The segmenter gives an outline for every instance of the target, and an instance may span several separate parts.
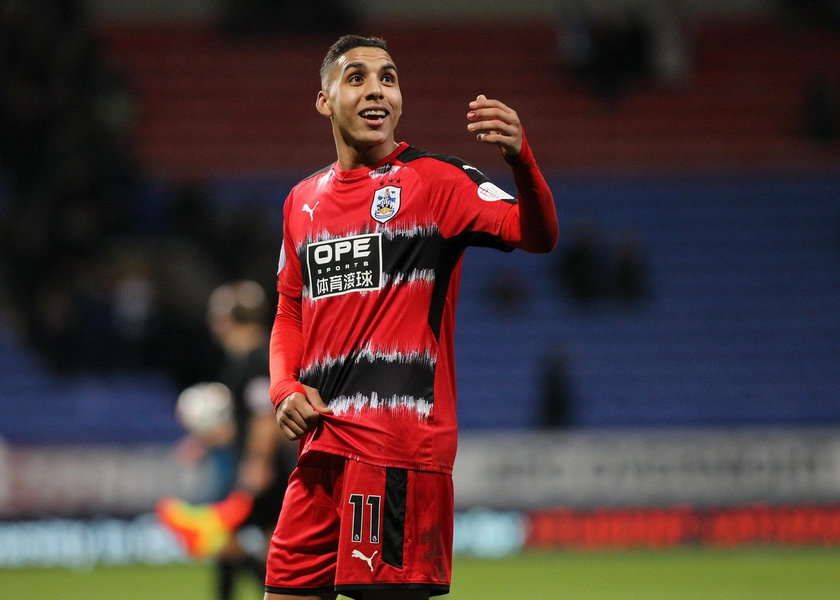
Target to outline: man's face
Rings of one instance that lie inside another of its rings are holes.
[[[388,153],[393,149],[394,131],[402,111],[402,99],[395,66],[388,53],[380,48],[370,47],[357,47],[340,56],[333,66],[324,90],[319,93],[316,107],[321,114],[331,117],[337,143],[348,146],[361,153],[367,152],[373,147],[384,144]]]

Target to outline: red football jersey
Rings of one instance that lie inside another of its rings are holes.
[[[453,339],[455,314],[463,252],[471,244],[509,250],[500,237],[502,222],[517,200],[490,182],[478,169],[454,157],[429,154],[402,143],[389,157],[370,167],[342,172],[338,163],[303,180],[290,192],[284,207],[284,237],[278,279],[278,292],[301,300],[304,343],[299,381],[317,389],[334,414],[323,416],[320,425],[301,440],[300,452],[323,451],[379,465],[451,473],[457,444],[456,400]]]

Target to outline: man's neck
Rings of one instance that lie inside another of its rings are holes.
[[[369,166],[373,165],[381,161],[388,156],[400,145],[392,139],[383,143],[363,148],[357,148],[339,143],[336,144],[339,165],[342,170],[347,171]]]

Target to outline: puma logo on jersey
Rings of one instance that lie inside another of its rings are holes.
[[[367,563],[371,571],[375,570],[372,563],[374,558],[378,551],[374,551],[374,553],[369,557],[365,556],[362,552],[357,549],[352,551],[352,558],[357,558]]]
[[[314,211],[317,207],[320,202],[319,200],[315,205],[311,207],[306,202],[302,207],[302,211],[308,212],[310,217],[310,220],[313,221],[314,219]]]
[[[461,167],[465,170],[465,171],[469,169],[474,170],[480,174],[484,175],[482,174],[480,170],[470,165],[466,165],[466,164]]]

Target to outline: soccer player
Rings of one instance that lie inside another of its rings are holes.
[[[331,47],[323,61],[316,110],[331,121],[338,161],[296,185],[285,201],[283,239],[278,276],[279,303],[271,338],[271,396],[280,430],[291,440],[299,440],[298,464],[290,480],[267,560],[266,600],[335,599],[338,592],[352,598],[412,600],[448,593],[450,583],[453,515],[452,471],[457,437],[453,343],[455,307],[464,248],[474,245],[548,253],[556,244],[558,228],[553,198],[537,166],[516,112],[501,102],[481,95],[469,103],[466,128],[482,143],[497,145],[515,175],[518,199],[496,186],[477,168],[454,157],[431,154],[394,139],[403,106],[397,69],[383,39],[344,35]]]
[[[269,306],[264,289],[255,281],[233,281],[217,287],[208,298],[207,321],[214,338],[225,352],[225,359],[217,380],[231,392],[233,420],[232,438],[206,441],[192,437],[193,454],[197,457],[211,449],[201,445],[216,443],[231,447],[235,472],[231,481],[223,482],[222,501],[196,507],[174,498],[167,498],[158,503],[157,512],[162,522],[173,530],[190,555],[199,558],[213,558],[217,566],[217,599],[226,600],[232,599],[235,580],[239,573],[251,574],[263,584],[268,540],[277,520],[280,502],[294,460],[292,447],[278,432],[269,398],[268,329],[266,322]],[[241,542],[250,539],[251,544]]]

